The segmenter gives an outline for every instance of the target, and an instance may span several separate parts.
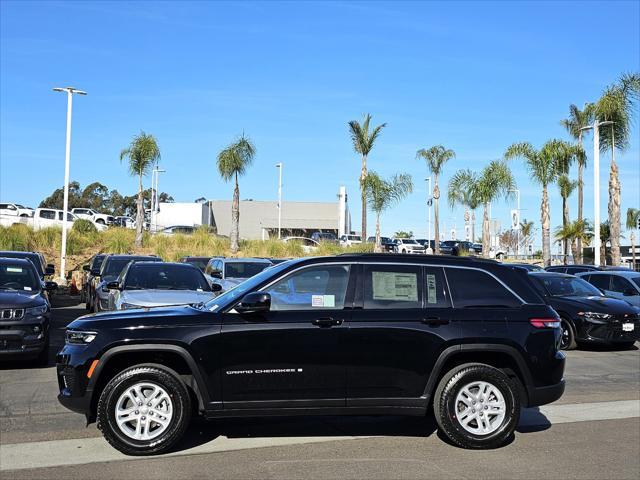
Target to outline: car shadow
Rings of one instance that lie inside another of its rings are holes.
[[[576,349],[582,351],[597,352],[606,352],[629,351],[636,351],[640,349],[638,346],[637,340],[631,347],[619,345],[614,343],[610,344],[588,343],[580,343]]]
[[[543,431],[549,429],[552,425],[549,419],[542,413],[538,407],[524,408],[521,412],[520,420],[516,431],[520,433],[530,433]]]

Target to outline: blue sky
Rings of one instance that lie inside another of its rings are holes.
[[[370,158],[369,167],[385,176],[404,171],[414,175],[415,193],[383,217],[383,234],[402,229],[426,235],[426,166],[414,158],[417,149],[441,143],[458,154],[445,168],[441,187],[458,168],[478,169],[502,155],[510,143],[527,140],[538,146],[552,137],[569,139],[558,121],[567,115],[569,105],[592,101],[624,71],[640,71],[640,2],[350,2],[231,3],[209,2],[22,2],[2,0],[0,8],[0,199],[34,206],[63,182],[66,99],[51,87],[72,85],[90,93],[74,100],[71,177],[84,185],[97,180],[128,195],[137,189],[117,155],[140,129],[157,136],[162,152],[161,188],[181,201],[231,198],[232,186],[221,181],[215,167],[216,154],[244,130],[258,146],[255,164],[241,180],[241,198],[274,199],[277,194],[277,162],[284,162],[284,199],[307,201],[334,201],[340,184],[348,186],[354,228],[359,228],[358,179],[360,164],[348,137],[347,122],[370,112],[375,123],[388,123]],[[640,137],[637,119],[630,149],[617,156],[622,181],[623,209],[640,206]],[[511,165],[522,194],[522,216],[539,223],[540,187],[531,183],[523,164],[514,160]],[[463,211],[441,205],[442,221],[463,228]],[[592,218],[592,172],[590,163],[585,176],[585,215]],[[609,155],[602,159],[602,216],[606,216]],[[561,202],[555,186],[551,188],[552,225],[561,223]],[[502,201],[493,206],[493,215],[507,225],[513,203]],[[576,197],[571,199],[571,214],[576,215]],[[591,161],[591,135],[585,141]]]

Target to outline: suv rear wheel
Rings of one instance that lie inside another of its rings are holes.
[[[110,380],[100,395],[97,411],[98,426],[107,441],[118,450],[128,455],[149,455],[163,453],[172,447],[183,435],[189,423],[191,412],[191,399],[186,387],[174,371],[155,365],[137,365],[123,371]]]
[[[516,385],[499,369],[483,364],[466,364],[455,368],[444,376],[437,387],[434,399],[434,414],[441,431],[455,444],[464,448],[477,449],[495,448],[505,443],[512,435],[517,425],[520,413],[520,401]]]

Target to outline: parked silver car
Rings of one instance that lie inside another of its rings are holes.
[[[208,301],[214,297],[214,289],[221,290],[218,285],[212,287],[199,269],[190,264],[157,262],[135,261],[127,265],[117,280],[108,283],[109,295],[109,309],[113,310],[194,304]]]
[[[602,291],[606,296],[623,300],[636,307],[640,307],[640,273],[630,270],[626,271],[622,270],[607,270],[603,271],[593,271],[578,273],[577,276],[587,281]]]

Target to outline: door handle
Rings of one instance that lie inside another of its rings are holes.
[[[438,317],[427,317],[422,319],[422,323],[431,326],[445,325],[450,323],[449,319],[442,318]]]
[[[340,319],[335,319],[331,317],[324,317],[316,319],[312,321],[312,323],[317,326],[327,328],[334,326],[338,326],[342,324],[343,321]]]

